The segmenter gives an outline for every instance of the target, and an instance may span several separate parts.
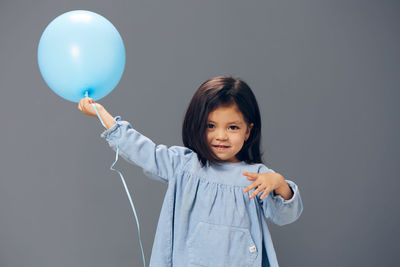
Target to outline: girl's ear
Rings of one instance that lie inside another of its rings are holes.
[[[245,136],[245,140],[246,142],[248,138],[249,138],[252,127],[253,129],[254,124],[252,122],[247,128],[247,130]]]

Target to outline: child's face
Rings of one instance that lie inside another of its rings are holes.
[[[244,143],[244,141],[248,139],[253,123],[248,128],[242,114],[236,104],[226,107],[221,106],[209,113],[206,132],[207,140],[208,144],[213,152],[219,159],[230,162],[239,162],[235,155],[240,151]],[[225,146],[220,148],[218,145]]]

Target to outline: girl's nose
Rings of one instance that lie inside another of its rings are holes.
[[[227,133],[225,131],[221,130],[222,131],[218,131],[216,135],[216,139],[221,140],[223,140],[227,139]]]

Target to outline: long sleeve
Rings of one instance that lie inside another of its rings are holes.
[[[115,151],[117,150],[116,146],[118,146],[119,155],[129,162],[134,164],[142,168],[145,175],[152,179],[165,183],[179,171],[183,168],[193,154],[193,151],[185,147],[175,146],[168,147],[162,144],[157,145],[151,140],[134,129],[129,122],[122,120],[120,116],[116,116],[114,120],[116,124],[101,134],[101,138],[105,138],[111,148]]]
[[[285,179],[293,193],[292,199],[285,200],[282,196],[275,194],[273,190],[269,192],[266,198],[260,200],[261,192],[256,196],[258,201],[262,207],[265,217],[272,222],[280,226],[284,225],[289,224],[297,220],[300,216],[303,210],[303,206],[299,190],[297,185],[293,181]],[[258,173],[267,172],[276,172],[273,170],[263,166]]]

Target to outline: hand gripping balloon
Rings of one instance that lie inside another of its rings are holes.
[[[40,39],[38,47],[38,63],[40,71],[46,83],[56,94],[65,99],[77,103],[84,97],[91,97],[96,101],[109,94],[116,86],[119,82],[123,73],[125,65],[125,48],[121,37],[118,31],[107,19],[96,13],[90,11],[80,10],[75,10],[60,15],[53,20],[45,29]],[[118,159],[118,143],[117,145],[116,160],[109,169],[116,171],[120,174],[123,183],[138,225],[139,238],[140,238],[140,228],[135,209],[130,196],[128,189],[121,173],[112,168]],[[97,110],[95,104],[92,104],[102,125],[105,126]],[[141,248],[144,265],[145,267],[145,259],[141,239],[139,239]]]

